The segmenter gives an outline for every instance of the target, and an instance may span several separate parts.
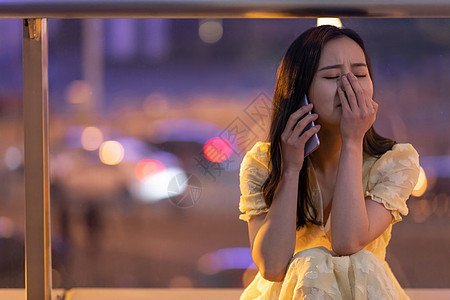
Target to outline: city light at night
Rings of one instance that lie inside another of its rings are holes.
[[[16,147],[10,146],[12,147],[8,147],[5,153],[5,157],[4,158],[6,166],[9,170],[14,170],[16,169],[22,164],[23,160],[23,156],[21,152]]]
[[[122,160],[124,156],[124,151],[123,147],[119,142],[115,141],[106,141],[100,146],[99,153],[100,158],[103,163],[109,165],[115,165],[119,164]]]
[[[82,147],[86,150],[91,151],[97,150],[100,146],[103,141],[103,135],[101,131],[98,128],[94,127],[87,127],[83,130],[81,140]]]
[[[326,25],[333,25],[337,27],[341,28],[344,26],[339,18],[318,18],[317,21],[317,26]]]
[[[221,20],[207,20],[203,21],[200,21],[199,30],[199,36],[203,42],[208,43],[215,43],[219,41],[222,37],[223,33],[223,29]]]
[[[423,168],[421,166],[417,184],[416,185],[412,193],[413,196],[419,197],[423,195],[427,188],[427,178]]]
[[[227,141],[221,138],[217,137],[216,137],[207,141],[204,146],[203,151],[205,156],[209,161],[217,163],[222,162],[229,158],[231,153],[231,148]]]
[[[165,170],[165,166],[159,161],[151,159],[144,159],[139,162],[136,166],[135,171],[136,178],[143,182],[145,182],[146,178],[157,173]]]

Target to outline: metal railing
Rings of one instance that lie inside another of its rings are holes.
[[[52,287],[51,270],[51,250],[49,178],[48,163],[49,144],[48,137],[48,61],[47,38],[47,18],[293,18],[340,17],[378,17],[389,18],[422,17],[450,17],[450,0],[316,0],[265,0],[218,0],[188,1],[116,0],[1,0],[0,5],[0,18],[24,18],[23,33],[23,102],[25,142],[26,235],[26,289],[27,299],[50,300]]]
[[[194,1],[182,0],[77,0],[1,0],[0,5],[0,18],[275,18],[358,17],[371,17],[394,18],[417,17],[450,17],[450,0],[444,0],[311,0],[198,0]]]

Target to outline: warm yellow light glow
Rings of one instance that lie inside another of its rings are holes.
[[[98,128],[94,127],[86,127],[83,131],[81,138],[81,142],[83,149],[90,151],[93,151],[98,149],[103,141],[103,135],[101,131]]]
[[[422,167],[420,167],[420,171],[417,184],[416,185],[412,193],[413,196],[419,197],[423,195],[426,190],[427,186],[427,180],[426,175]]]
[[[244,13],[244,18],[286,18],[293,18],[295,17],[289,16],[288,17],[285,13],[271,12],[262,12],[252,11],[254,12],[250,12]]]
[[[317,26],[326,25],[331,25],[335,26],[339,28],[342,28],[342,23],[339,18],[318,18],[317,21]]]
[[[124,156],[124,149],[122,145],[118,142],[116,141],[107,141],[103,143],[102,143],[99,150],[99,156],[102,163],[109,165],[115,165],[119,164],[122,160]]]
[[[222,20],[207,20],[205,21],[201,21],[200,25],[199,26],[199,35],[200,39],[206,43],[215,43],[221,39],[223,34]]]

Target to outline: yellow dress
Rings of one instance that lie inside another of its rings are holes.
[[[418,180],[419,170],[419,157],[417,151],[409,144],[397,144],[379,158],[373,157],[364,153],[362,171],[364,194],[373,200],[384,205],[393,215],[393,221],[380,236],[357,253],[347,256],[334,256],[329,252],[332,250],[330,225],[331,213],[325,226],[310,224],[296,231],[296,242],[294,254],[289,263],[285,277],[282,282],[274,282],[264,279],[259,272],[241,295],[240,300],[253,299],[269,300],[276,299],[396,299],[409,299],[395,277],[385,259],[386,249],[391,237],[392,225],[402,220],[401,215],[409,214],[406,202]],[[240,187],[241,193],[239,209],[242,213],[238,218],[248,222],[253,216],[269,211],[260,189],[268,175],[268,167],[270,143],[258,141],[246,154],[241,164],[240,173]],[[305,160],[308,170],[312,200],[323,223],[323,206],[320,190],[311,161],[308,156]]]

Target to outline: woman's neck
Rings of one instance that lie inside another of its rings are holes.
[[[340,133],[339,131],[330,131],[324,130],[323,126],[321,130],[318,134],[320,145],[314,152],[309,155],[311,159],[315,170],[321,172],[322,174],[326,174],[330,172],[334,173],[337,169],[339,163],[341,148],[342,143]]]

